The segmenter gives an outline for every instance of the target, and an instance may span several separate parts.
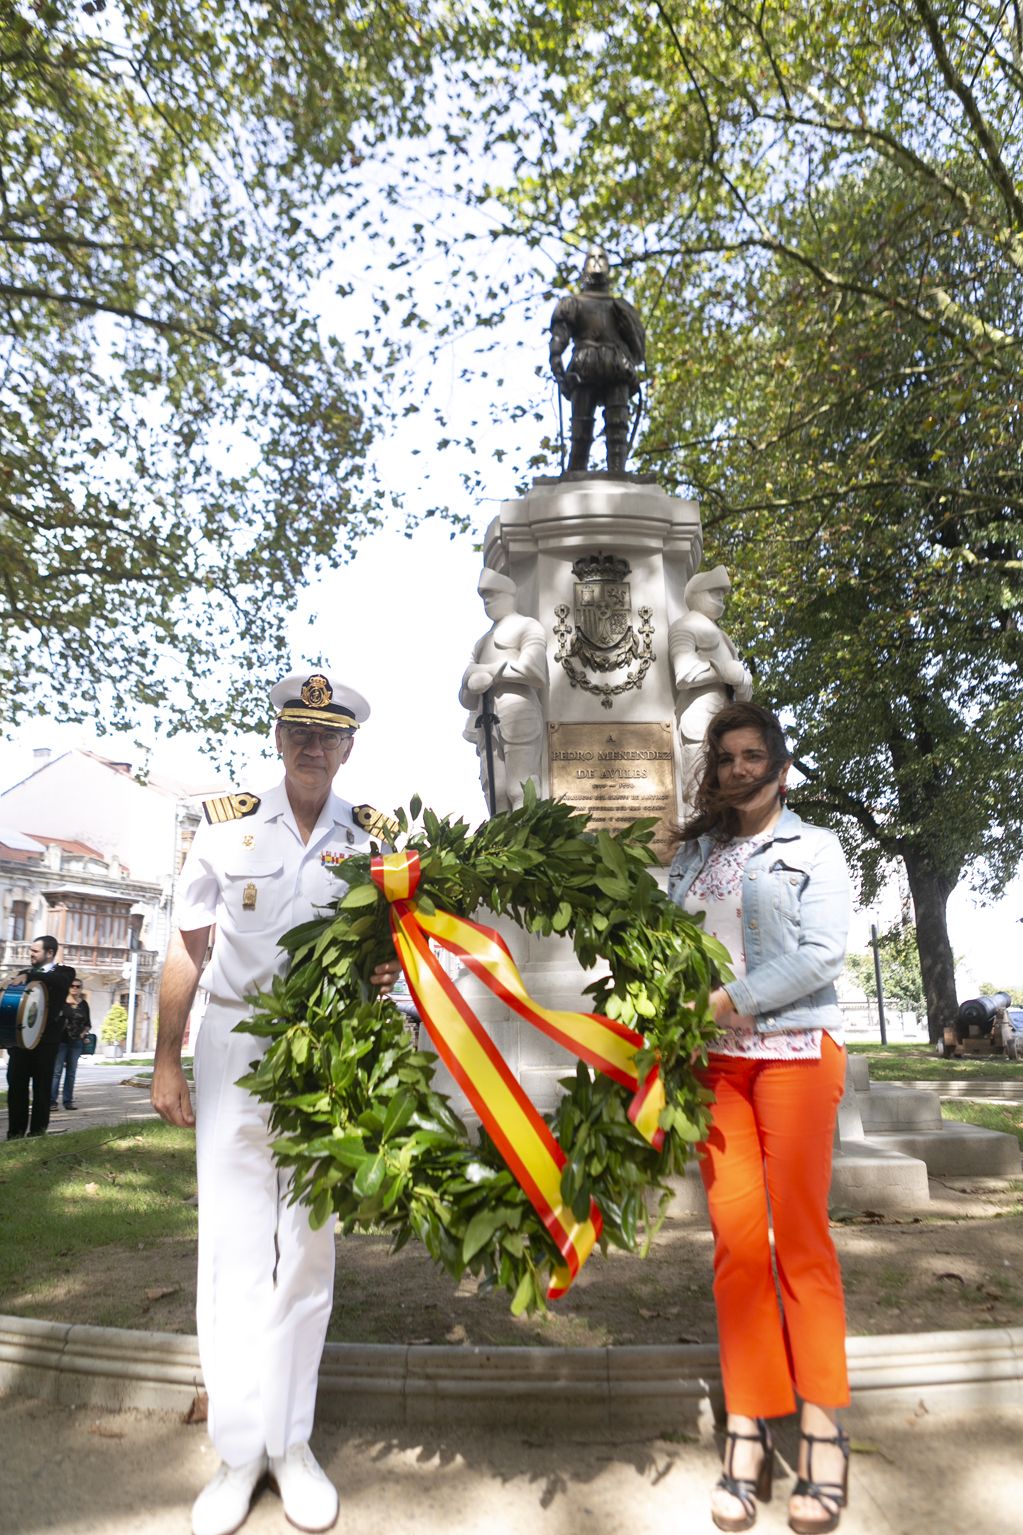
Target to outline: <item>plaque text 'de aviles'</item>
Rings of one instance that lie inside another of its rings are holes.
[[[673,847],[668,824],[677,819],[672,726],[669,722],[615,724],[595,721],[591,723],[550,723],[549,730],[550,797],[562,798],[589,815],[592,827],[616,830],[641,817],[658,816],[653,846],[661,863],[669,862]]]

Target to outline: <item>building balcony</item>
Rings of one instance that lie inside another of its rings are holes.
[[[68,943],[63,945],[58,953],[58,962],[67,964],[86,975],[90,972],[115,970],[120,971],[129,964],[133,953],[137,956],[138,964],[137,974],[139,981],[151,979],[158,967],[159,957],[157,951],[145,949],[132,950],[125,946]],[[31,940],[6,940],[0,942],[0,973],[6,975],[29,967]]]

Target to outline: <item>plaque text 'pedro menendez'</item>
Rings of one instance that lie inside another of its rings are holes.
[[[617,724],[595,722],[575,724],[552,723],[549,728],[550,792],[589,814],[592,827],[616,830],[641,817],[657,816],[659,821],[653,844],[660,859],[666,861],[670,852],[668,823],[677,818],[671,722]]]

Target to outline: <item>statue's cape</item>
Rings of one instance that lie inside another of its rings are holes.
[[[645,349],[646,339],[644,326],[636,309],[625,299],[616,296],[612,299],[615,322],[619,332],[624,341],[633,360],[639,363],[645,362]]]

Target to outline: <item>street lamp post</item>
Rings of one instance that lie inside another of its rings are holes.
[[[873,954],[878,1007],[878,1014],[881,1042],[883,1046],[887,1044],[883,988],[881,971],[878,932],[876,924],[872,923],[870,929]]]
[[[138,953],[134,948],[131,952],[129,962],[126,968],[129,982],[128,1015],[126,1046],[126,1054],[131,1055],[134,1051],[135,1017],[137,993]]]

